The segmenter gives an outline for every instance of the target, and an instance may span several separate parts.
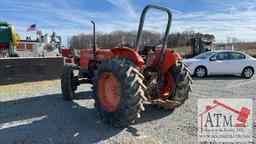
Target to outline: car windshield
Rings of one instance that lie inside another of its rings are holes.
[[[199,55],[194,57],[194,59],[205,59],[212,55],[216,53],[217,52],[206,52],[204,53],[203,53]]]

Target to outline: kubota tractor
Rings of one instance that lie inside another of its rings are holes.
[[[182,105],[188,97],[192,80],[186,67],[180,60],[179,54],[175,51],[165,47],[171,24],[172,14],[170,9],[154,5],[147,5],[144,9],[141,15],[136,41],[134,48],[123,46],[105,50],[96,50],[95,29],[95,25],[93,21],[94,42],[93,49],[81,50],[79,57],[75,57],[73,60],[73,64],[67,64],[62,71],[61,80],[61,86],[64,99],[69,100],[73,100],[78,86],[83,83],[92,83],[93,95],[95,102],[95,107],[102,120],[114,126],[119,127],[126,126],[133,123],[136,119],[140,117],[140,112],[144,110],[143,103],[147,102],[165,109],[173,109]],[[144,23],[145,16],[148,10],[153,8],[164,11],[168,14],[168,20],[166,29],[161,48],[148,49],[145,53],[138,52]]]

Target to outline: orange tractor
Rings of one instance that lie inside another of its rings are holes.
[[[189,72],[184,64],[180,60],[181,58],[177,52],[165,47],[171,24],[172,14],[170,9],[154,5],[147,5],[144,9],[141,15],[138,31],[134,48],[121,45],[112,49],[102,50],[96,50],[95,25],[93,21],[93,31],[94,40],[92,49],[81,50],[79,56],[73,57],[71,59],[73,64],[67,64],[62,71],[61,80],[61,86],[64,99],[69,100],[73,100],[78,86],[83,83],[89,83],[93,84],[93,96],[95,100],[95,107],[102,120],[116,127],[126,126],[133,123],[136,119],[140,117],[140,113],[145,110],[143,104],[146,102],[167,109],[173,109],[182,105],[188,97],[192,81],[190,77]],[[146,13],[150,9],[156,9],[164,11],[168,14],[168,20],[165,34],[163,38],[161,48],[156,47],[139,52],[139,47]]]

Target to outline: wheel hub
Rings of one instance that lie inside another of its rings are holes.
[[[251,69],[246,69],[244,73],[245,77],[251,77],[252,73],[253,73]]]
[[[199,70],[198,68],[196,72],[197,76],[201,77],[205,75],[205,70],[203,68],[199,68]]]
[[[98,96],[99,100],[105,111],[109,112],[113,112],[114,111],[118,108],[120,101],[121,92],[121,88],[119,82],[115,76],[115,75],[109,72],[103,72],[99,78],[97,88],[98,92]]]

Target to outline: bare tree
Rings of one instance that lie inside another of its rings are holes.
[[[135,31],[112,31],[114,32],[104,34],[102,33],[97,33],[96,35],[97,41],[97,47],[103,49],[107,49],[112,48],[118,45],[119,44],[126,44],[132,46],[134,46],[135,41],[136,33]],[[187,30],[180,33],[173,33],[169,34],[167,46],[171,48],[176,47],[187,46],[191,45],[191,39],[197,37],[202,37],[206,38],[210,40],[214,40],[215,39],[214,35],[207,34],[197,33],[191,30]],[[91,48],[92,44],[92,35],[90,34],[81,34],[73,36],[72,36],[70,40],[70,47],[74,49],[84,49]],[[144,31],[142,37],[141,43],[140,43],[142,48],[146,45],[155,45],[160,44],[161,40],[161,33],[154,32],[150,31]]]

